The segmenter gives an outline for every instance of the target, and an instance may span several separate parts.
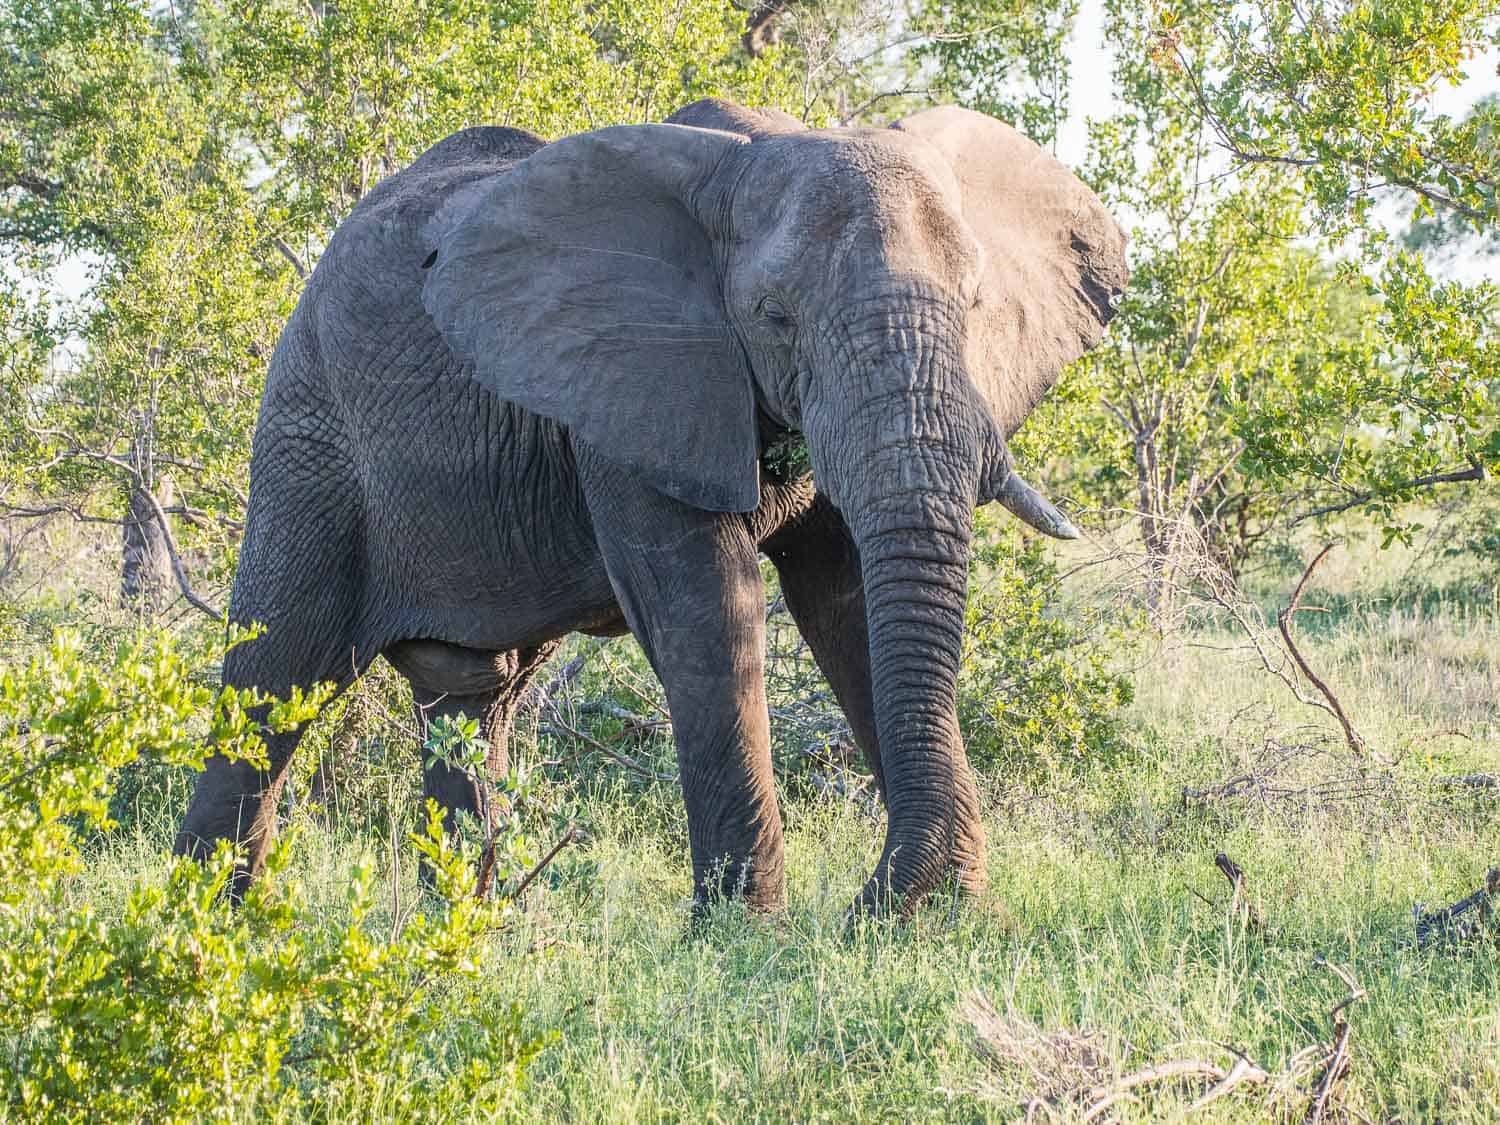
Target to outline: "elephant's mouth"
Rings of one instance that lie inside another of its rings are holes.
[[[813,474],[806,437],[799,431],[779,428],[766,443],[761,458],[761,465],[772,479],[778,483],[785,484],[808,479]]]
[[[1079,531],[1065,515],[1015,471],[1007,448],[1004,453],[1002,484],[991,498],[1029,526],[1051,537],[1063,540],[1072,540],[1080,537]],[[779,429],[766,440],[760,463],[771,480],[783,485],[810,480],[813,472],[806,437],[799,430]]]

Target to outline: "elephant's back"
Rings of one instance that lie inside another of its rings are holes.
[[[524,159],[545,145],[547,140],[530,131],[502,126],[476,126],[460,130],[437,142],[426,150],[399,175],[422,172],[426,170],[457,165],[463,166],[496,161],[505,162]]]
[[[487,126],[464,129],[433,145],[407,167],[383,179],[358,203],[330,240],[301,300],[326,361],[349,368],[350,373],[376,373],[377,366],[390,360],[391,339],[439,341],[423,309],[420,292],[429,261],[428,228],[436,216],[546,144],[534,134],[505,127]]]

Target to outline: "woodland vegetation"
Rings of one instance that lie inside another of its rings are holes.
[[[1500,4],[1492,0],[765,0],[749,8],[720,0],[9,0],[0,7],[0,1036],[5,1116],[20,1119],[834,1118],[1491,1120],[1500,1101],[1500,852],[1500,291],[1491,279],[1500,246]],[[726,904],[687,939],[685,830],[662,696],[634,642],[569,641],[522,711],[510,776],[490,782],[507,815],[498,835],[450,838],[415,799],[424,754],[474,765],[472,724],[416,732],[401,679],[382,665],[329,707],[317,689],[277,706],[271,724],[309,723],[271,869],[237,913],[220,901],[232,854],[204,867],[167,861],[171,837],[210,744],[253,758],[261,748],[250,697],[217,686],[258,396],[278,333],[333,230],[367,188],[461,126],[508,123],[551,136],[665,115],[706,94],[783,109],[815,126],[878,125],[928,103],[958,102],[1009,121],[1066,156],[1130,231],[1133,278],[1104,343],[1070,369],[1018,436],[1017,456],[1087,531],[1063,551],[982,512],[960,706],[991,838],[991,891],[845,932],[841,911],[878,841],[873,785],[768,576],[771,717],[788,831],[790,909],[771,921]]]

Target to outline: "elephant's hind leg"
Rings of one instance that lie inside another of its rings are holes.
[[[263,634],[231,649],[224,658],[223,681],[227,687],[258,690],[283,699],[294,686],[305,689],[330,681],[341,692],[375,655],[363,650],[355,626],[361,594],[357,553],[357,513],[347,504],[314,502],[309,496],[277,495],[279,481],[257,482],[231,603],[230,620],[241,625],[260,624]],[[238,898],[262,868],[277,830],[277,802],[293,752],[302,735],[300,730],[266,737],[267,769],[214,754],[200,777],[173,849],[177,853],[206,859],[221,840],[231,840],[244,849],[230,893]]]
[[[405,641],[387,648],[385,656],[411,683],[419,727],[425,742],[436,719],[464,717],[480,720],[480,735],[488,745],[484,772],[491,778],[503,775],[509,768],[508,745],[512,724],[534,676],[561,643],[555,639],[536,646],[498,653],[484,652],[434,641]],[[441,761],[428,762],[424,751],[424,798],[433,798],[445,811],[445,821],[450,831],[454,826],[454,813],[466,812],[484,825],[491,816],[482,786],[485,780],[476,772]]]

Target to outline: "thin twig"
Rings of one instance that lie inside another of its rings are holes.
[[[1364,740],[1351,723],[1337,697],[1323,680],[1314,673],[1293,640],[1289,626],[1292,618],[1301,608],[1301,597],[1314,571],[1331,552],[1337,544],[1330,543],[1309,563],[1294,591],[1290,602],[1277,616],[1278,627],[1288,650],[1300,671],[1325,699],[1342,728],[1349,747],[1357,753],[1367,753],[1367,747]]]
[[[146,497],[163,532],[164,542],[178,587],[186,601],[195,608],[216,620],[223,620],[224,613],[202,598],[193,590],[184,565],[166,514],[151,489],[142,487],[140,491]]]
[[[510,895],[513,900],[519,899],[532,882],[555,858],[566,846],[576,841],[579,834],[576,825],[570,823],[563,834],[544,857],[529,871]]]

